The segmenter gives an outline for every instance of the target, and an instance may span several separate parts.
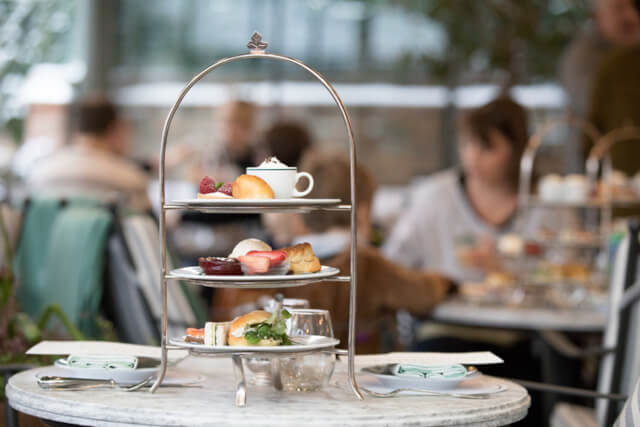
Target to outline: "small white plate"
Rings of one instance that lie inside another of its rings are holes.
[[[400,376],[383,374],[379,374],[363,371],[362,373],[377,379],[380,385],[391,389],[402,388],[417,388],[436,391],[441,390],[449,390],[457,388],[461,382],[479,375],[479,371],[475,370],[473,371],[467,371],[466,377],[456,378],[425,378],[405,376]]]
[[[280,346],[206,346],[202,344],[189,342],[185,342],[185,336],[170,339],[169,343],[176,346],[209,353],[231,353],[248,352],[271,353],[296,353],[324,349],[333,347],[339,344],[339,340],[331,337],[319,336],[309,335],[311,336],[302,336],[290,337],[297,344]]]
[[[157,366],[147,368],[135,369],[111,369],[87,368],[69,367],[66,363],[66,359],[57,359],[54,363],[54,367],[61,370],[60,376],[75,378],[98,379],[112,379],[118,383],[126,384],[133,383],[137,383],[153,375],[157,374],[160,368],[160,361],[157,361]]]
[[[200,207],[213,206],[211,207],[222,206],[230,207],[235,206],[241,207],[256,206],[331,206],[341,204],[341,199],[332,199],[334,198],[324,199],[296,198],[286,199],[232,199],[198,199],[176,200],[167,202],[168,205],[177,205],[187,207],[191,206]]]
[[[184,280],[191,280],[221,282],[281,282],[307,280],[317,280],[332,277],[338,275],[340,271],[336,268],[327,266],[322,266],[320,271],[315,273],[293,274],[276,275],[272,274],[266,275],[206,275],[199,266],[191,266],[172,270],[170,274],[174,278]]]

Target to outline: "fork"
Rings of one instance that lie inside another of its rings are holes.
[[[138,390],[150,383],[153,380],[154,376],[152,375],[137,383],[130,385],[123,385],[118,383],[112,379],[99,380],[78,378],[67,378],[52,376],[42,376],[37,379],[37,383],[41,388],[53,390],[85,390],[97,388],[108,387],[115,388],[125,392],[130,392]]]
[[[465,399],[486,399],[490,398],[490,394],[485,393],[473,394],[451,393],[434,391],[415,388],[400,388],[387,392],[377,392],[366,388],[360,385],[359,388],[368,394],[374,397],[383,398],[393,397],[402,392],[409,392],[432,396],[439,396],[460,398]]]

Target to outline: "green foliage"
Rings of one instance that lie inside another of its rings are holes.
[[[71,32],[75,2],[71,0],[0,0],[0,79],[3,83],[0,93],[0,127],[9,132],[17,142],[22,136],[22,113],[17,101],[17,93],[26,74],[32,65],[43,62],[61,62],[68,53],[67,42]]]
[[[505,73],[511,82],[543,80],[555,77],[562,52],[574,35],[587,20],[589,15],[589,0],[409,0],[402,0],[397,5],[411,11],[418,12],[440,24],[448,42],[441,57],[421,57],[412,59],[422,62],[431,74],[443,81],[466,79],[476,79],[480,76],[493,77]]]

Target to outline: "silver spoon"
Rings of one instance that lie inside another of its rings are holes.
[[[359,388],[368,394],[375,397],[382,398],[394,397],[395,396],[402,392],[406,392],[419,393],[424,395],[435,396],[453,397],[457,398],[470,399],[486,399],[490,398],[490,394],[470,394],[452,393],[442,392],[427,390],[416,388],[400,388],[387,392],[376,392],[372,390],[366,388],[360,385]]]

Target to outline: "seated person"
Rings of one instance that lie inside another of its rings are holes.
[[[259,158],[274,156],[288,166],[297,167],[304,156],[305,152],[309,150],[313,144],[311,135],[306,127],[301,123],[286,121],[277,122],[265,132],[260,148]],[[304,231],[304,227],[301,215],[291,213],[264,213],[262,217],[262,221],[271,234],[271,242],[278,247],[289,245],[294,237]]]
[[[367,245],[370,227],[370,209],[375,188],[372,178],[362,167],[357,167],[358,198],[354,204],[358,215],[358,257],[357,262],[358,276],[357,305],[357,353],[373,353],[381,351],[381,333],[385,310],[405,309],[417,314],[426,314],[440,301],[444,298],[452,284],[439,275],[409,270],[389,261],[377,250]],[[323,264],[338,267],[343,275],[350,274],[350,217],[348,212],[315,212],[301,216],[306,230],[294,242],[309,242]],[[309,300],[311,307],[330,310],[336,335],[344,346],[347,342],[349,307],[349,286],[344,283],[319,283],[302,287],[286,289],[283,293],[289,298],[301,298]],[[350,173],[349,162],[339,155],[309,155],[301,168],[312,174],[316,183],[309,197],[316,198],[338,197],[344,201],[350,200]],[[248,291],[233,289],[219,289],[214,300],[214,318],[228,319],[232,308],[247,302],[256,301],[264,292]]]
[[[426,179],[415,191],[405,214],[398,219],[397,223],[383,249],[386,256],[408,267],[439,272],[456,281],[482,281],[486,273],[496,268],[495,242],[502,234],[513,231],[517,209],[520,159],[527,143],[527,117],[524,108],[507,98],[499,98],[467,114],[462,121],[459,147],[461,167],[444,171]]]
[[[202,176],[209,175],[220,181],[232,181],[239,175],[244,173],[246,168],[258,165],[263,159],[257,158],[256,149],[256,125],[257,109],[254,103],[240,100],[233,100],[214,111],[214,119],[215,129],[212,142],[204,153],[199,150],[192,150],[191,154],[196,156],[195,161],[189,172],[190,176],[194,182],[199,182]]]
[[[107,201],[121,201],[133,208],[148,209],[147,185],[148,179],[142,168],[127,158],[130,146],[130,131],[128,123],[122,118],[115,106],[103,97],[93,96],[80,99],[71,108],[70,116],[71,124],[71,143],[60,148],[51,155],[36,162],[27,177],[27,189],[30,196],[45,196],[65,198],[74,197],[82,197]]]

